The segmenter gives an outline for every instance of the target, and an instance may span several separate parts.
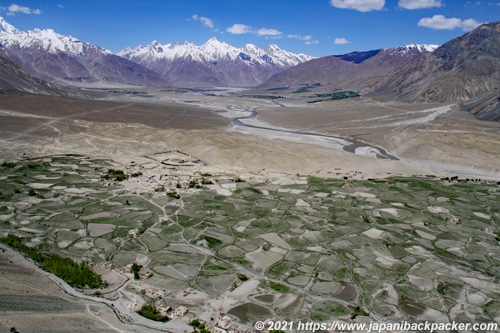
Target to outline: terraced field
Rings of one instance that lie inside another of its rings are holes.
[[[363,180],[341,179],[325,179],[295,176],[272,179],[239,179],[238,175],[194,174],[189,178],[189,186],[165,180],[180,170],[190,172],[192,166],[169,165],[162,175],[155,174],[156,184],[152,184],[149,176],[131,177],[123,182],[102,179],[108,170],[117,167],[112,161],[75,155],[62,155],[3,164],[0,168],[0,234],[15,233],[42,250],[97,263],[113,263],[115,270],[99,269],[112,283],[101,295],[110,298],[134,299],[137,307],[149,301],[187,307],[198,317],[208,320],[222,310],[237,318],[242,327],[252,326],[255,321],[273,318],[322,321],[337,319],[348,321],[381,320],[500,322],[500,186],[496,183],[461,179],[397,178]],[[121,292],[115,292],[124,280],[118,270],[133,261],[143,265],[141,272],[153,272],[153,278],[129,283]],[[140,162],[122,166],[127,176],[144,169]],[[159,299],[146,293],[147,289],[165,289],[165,294]]]

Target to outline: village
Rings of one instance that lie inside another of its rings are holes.
[[[355,172],[332,178],[268,172],[264,170],[241,172],[236,168],[223,172],[183,153],[173,151],[153,156],[113,161],[82,156],[57,156],[28,161],[14,168],[25,170],[22,183],[16,173],[5,175],[1,181],[7,200],[0,216],[3,233],[13,232],[28,240],[29,247],[50,244],[59,254],[87,262],[107,285],[101,289],[78,289],[83,296],[110,305],[123,323],[159,328],[174,332],[208,331],[218,333],[255,331],[254,324],[259,321],[299,318],[321,322],[331,318],[331,312],[341,322],[365,322],[374,318],[418,318],[422,320],[441,320],[445,312],[441,300],[447,297],[443,290],[450,290],[461,304],[466,303],[480,313],[491,316],[497,287],[490,277],[496,268],[488,250],[497,243],[498,229],[490,224],[498,205],[498,185],[493,182],[454,178],[442,179],[433,176],[362,179],[363,175]],[[477,270],[453,264],[454,275],[464,276],[462,285],[446,274],[430,274],[431,271],[447,272],[451,264],[467,259]],[[481,242],[469,242],[469,237],[480,237]],[[154,320],[140,314],[145,308]],[[112,178],[123,173],[129,176],[119,180]],[[431,248],[439,255],[430,255]],[[389,288],[397,282],[397,288]]]

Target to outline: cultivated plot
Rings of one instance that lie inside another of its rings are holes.
[[[437,180],[433,177],[373,179],[369,180],[329,179],[296,176],[287,178],[243,180],[236,175],[194,174],[182,181],[171,181],[176,171],[193,166],[170,165],[165,175],[143,176],[140,162],[122,166],[125,180],[118,179],[120,175],[112,161],[75,155],[61,155],[2,164],[0,168],[0,223],[2,235],[13,232],[41,250],[98,264],[96,268],[110,284],[99,292],[103,297],[120,300],[135,310],[145,303],[187,307],[195,316],[210,321],[220,310],[232,315],[242,327],[252,326],[255,320],[271,319],[328,321],[334,319],[357,321],[368,319],[487,322],[500,321],[500,247],[500,188],[497,183],[451,178]],[[120,271],[132,262],[141,265],[141,280],[133,280],[132,275]],[[171,163],[173,154],[166,154]]]

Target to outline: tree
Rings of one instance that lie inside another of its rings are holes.
[[[136,279],[136,280],[140,279],[139,271],[141,270],[142,266],[143,265],[138,265],[137,263],[133,263],[131,269],[134,275],[134,279]]]

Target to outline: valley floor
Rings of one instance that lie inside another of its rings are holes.
[[[500,169],[497,162],[500,155],[500,123],[480,121],[451,105],[384,103],[360,100],[350,100],[309,104],[291,99],[270,100],[244,97],[231,93],[216,95],[206,93],[166,92],[153,91],[140,98],[135,94],[113,94],[106,100],[83,100],[36,96],[1,96],[1,150],[5,160],[26,154],[31,157],[54,153],[75,152],[119,158],[148,154],[176,149],[197,157],[209,164],[229,168],[305,174],[318,174],[359,172],[369,177],[390,174],[412,175],[417,174],[434,174],[438,176],[459,176],[500,180]],[[352,149],[356,154],[346,153],[344,138],[366,143]],[[257,117],[241,120],[254,127],[235,126],[232,119],[250,115],[253,111]],[[399,160],[377,159],[381,148]],[[304,135],[300,132],[316,132],[324,136]],[[288,133],[268,129],[272,128],[288,129]]]
[[[162,328],[143,319],[134,312],[148,297],[148,289],[168,289],[165,299],[176,305],[187,305],[208,322],[223,309],[242,322],[245,328],[261,317],[301,315],[304,319],[327,320],[333,312],[347,322],[356,303],[370,311],[370,319],[418,318],[428,320],[451,320],[467,314],[469,320],[496,320],[498,283],[491,277],[498,273],[499,255],[494,236],[499,232],[496,182],[500,181],[500,124],[481,121],[451,105],[384,103],[358,99],[308,104],[292,97],[279,99],[253,98],[222,89],[214,91],[115,91],[99,101],[16,94],[0,94],[0,162],[14,162],[14,170],[3,164],[0,179],[2,197],[1,236],[12,231],[31,238],[33,244],[43,243],[57,252],[103,264],[110,259],[115,268],[95,267],[111,282],[101,302],[43,278],[44,274],[8,251],[0,254],[0,287],[8,302],[0,323],[2,329],[16,327],[20,332],[53,331],[57,322],[78,317],[77,331],[184,331],[186,321],[172,322]],[[153,279],[137,282],[119,270],[133,260],[155,273]],[[129,174],[140,171],[142,176],[119,183],[99,178],[107,168],[123,169]],[[433,179],[453,177],[488,180],[475,187]],[[25,295],[35,302],[45,302],[47,317],[38,317]],[[450,289],[454,296],[447,297],[433,290],[439,285]],[[36,327],[25,325],[21,319],[26,314],[40,325]],[[130,314],[132,320],[118,320],[112,310]],[[470,224],[454,225],[455,213]],[[128,233],[146,226],[138,239]],[[461,281],[447,276],[448,269],[461,276]],[[180,200],[166,195],[169,190],[180,194]],[[191,181],[204,187],[200,191],[190,187]],[[62,314],[54,314],[61,306],[67,310]],[[60,331],[70,331],[71,327],[61,326]]]

